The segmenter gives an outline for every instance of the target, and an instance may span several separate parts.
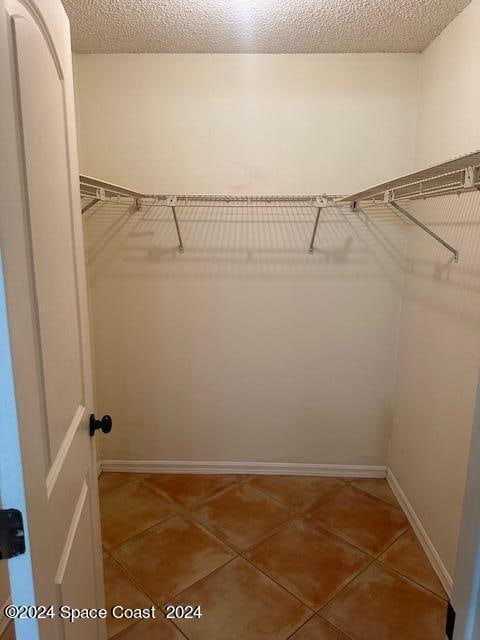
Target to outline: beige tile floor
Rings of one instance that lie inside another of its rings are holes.
[[[266,476],[142,475],[109,473],[100,477],[102,525],[105,560],[107,603],[136,607],[156,605],[161,610],[165,604],[201,605],[201,619],[168,621],[162,618],[148,622],[108,620],[109,637],[118,640],[335,640],[444,640],[446,595],[388,486],[383,479],[356,479],[350,482],[331,478]]]
[[[330,478],[266,476],[147,475],[106,473],[99,477],[107,607],[118,605],[135,608],[158,607],[158,618],[150,621],[108,620],[108,635],[118,640],[443,640],[447,601],[441,585],[386,482],[381,479],[358,479],[347,481]],[[169,621],[161,613],[165,604],[201,606],[201,619]]]

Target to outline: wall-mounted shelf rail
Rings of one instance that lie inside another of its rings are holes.
[[[394,210],[407,218],[450,251],[457,263],[459,255],[458,251],[400,205],[407,201],[480,190],[480,150],[472,153],[396,179],[388,181],[340,199],[337,203],[342,204],[350,203],[354,209],[358,209],[360,203],[375,205],[379,204],[392,206]]]
[[[80,175],[80,190],[82,196],[88,196],[100,199],[106,199],[113,197],[122,196],[136,198],[142,198],[147,196],[139,192],[111,183],[100,180],[96,178],[84,175]]]
[[[316,211],[313,230],[308,250],[311,255],[314,251],[315,240],[322,210],[328,207],[340,207],[349,205],[358,211],[361,203],[375,206],[380,204],[390,206],[393,210],[416,225],[451,252],[457,263],[459,255],[457,250],[409,212],[402,206],[405,202],[437,196],[480,190],[480,150],[438,165],[383,183],[348,196],[318,195],[181,195],[147,194],[85,175],[80,175],[80,191],[82,198],[87,198],[88,202],[82,207],[82,214],[103,200],[123,204],[132,204],[138,211],[142,206],[157,207],[167,207],[171,209],[178,240],[178,250],[184,252],[184,247],[177,208],[194,207],[232,207],[236,209],[267,208],[311,208]]]
[[[340,199],[340,203],[367,201],[380,202],[386,202],[404,200],[413,200],[436,196],[462,192],[468,190],[480,189],[480,150],[472,153],[432,167],[388,181]]]
[[[80,174],[80,191],[82,198],[90,199],[82,208],[83,214],[100,201],[118,202],[123,204],[132,203],[138,210],[142,206],[171,208],[177,234],[179,251],[183,252],[184,248],[177,209],[179,207],[206,207],[210,208],[221,207],[232,207],[236,209],[267,208],[311,208],[316,210],[316,216],[308,252],[312,255],[321,212],[325,208],[331,206],[338,206],[336,202],[341,197],[332,195],[230,195],[164,195],[146,194],[88,176]]]

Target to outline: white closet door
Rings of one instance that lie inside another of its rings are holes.
[[[102,640],[105,636],[105,620],[93,619],[70,623],[58,615],[62,605],[78,608],[100,608],[103,604],[103,584],[94,439],[89,435],[89,416],[93,409],[85,273],[78,178],[69,24],[60,0],[0,0],[0,16],[1,191],[2,197],[0,219],[4,296],[0,287],[0,339],[2,350],[2,389],[0,399],[5,410],[0,457],[2,507],[19,509],[23,513],[27,553],[9,560],[13,604],[24,605],[53,605],[53,618],[16,620],[18,640]]]

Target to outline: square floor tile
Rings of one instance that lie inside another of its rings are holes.
[[[399,575],[376,564],[371,566],[342,591],[322,612],[322,616],[355,640],[443,640],[444,636],[447,603],[441,599]]]
[[[332,498],[328,499],[310,514],[312,521],[372,555],[378,555],[394,542],[408,527],[408,521],[401,510],[352,487],[347,486]]]
[[[151,529],[143,535],[114,548],[111,553],[132,575],[158,606],[164,604],[167,599],[179,593],[233,558],[235,554],[218,540],[191,521],[181,516],[177,516],[166,521]]]
[[[366,554],[338,538],[320,531],[312,523],[298,519],[287,528],[269,538],[254,549],[248,552],[247,557],[260,569],[299,598],[310,607],[316,610],[323,606],[371,562],[371,558]]]
[[[125,631],[116,636],[114,640],[185,640],[184,636],[177,630],[173,624],[165,619],[161,611],[156,611],[157,618],[153,620],[141,621],[131,626]]]
[[[351,485],[358,489],[366,492],[373,496],[385,501],[395,506],[399,506],[398,502],[389,486],[387,481],[383,478],[359,478],[352,481]]]
[[[142,480],[138,480],[125,483],[108,491],[101,496],[100,505],[102,533],[102,540],[106,548],[116,545],[147,529],[175,513],[175,508],[164,499]]]
[[[194,517],[212,531],[225,539],[227,543],[240,550],[244,550],[258,542],[290,518],[292,513],[264,494],[246,484],[237,486],[204,503],[191,513]]]
[[[380,558],[381,562],[428,589],[429,589],[446,600],[447,596],[440,581],[432,567],[427,557],[415,535],[411,528],[406,533],[397,540]]]
[[[101,496],[107,491],[111,489],[116,488],[127,482],[134,480],[140,480],[143,476],[143,474],[127,473],[108,472],[101,474],[98,480],[99,492]]]
[[[118,565],[112,558],[105,554],[104,557],[104,568],[105,590],[106,608],[109,609],[115,605],[119,605],[131,608],[148,608],[154,604],[147,597],[125,574]],[[134,623],[136,621],[125,619],[119,619],[109,616],[107,619],[107,629],[109,638],[113,636]]]
[[[200,605],[203,616],[198,620],[178,620],[177,624],[190,640],[285,640],[313,614],[295,598],[241,558],[237,558],[204,580],[195,585],[176,598],[176,604],[193,604]]]
[[[323,620],[317,615],[315,615],[296,633],[291,638],[291,640],[350,640],[347,636],[324,620]]]
[[[294,476],[255,476],[249,483],[254,487],[266,493],[282,503],[287,507],[296,511],[303,512],[312,507],[314,504],[338,491],[346,484],[339,479],[322,477]]]
[[[162,494],[179,506],[183,508],[189,508],[205,499],[234,484],[239,481],[239,476],[229,475],[175,474],[168,475],[160,474],[155,474],[148,477],[148,482]]]

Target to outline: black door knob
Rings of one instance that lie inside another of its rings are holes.
[[[112,426],[112,419],[110,415],[105,415],[101,420],[97,420],[94,414],[90,414],[90,436],[94,436],[96,431],[97,430],[101,429],[103,433],[107,434],[111,432]]]

